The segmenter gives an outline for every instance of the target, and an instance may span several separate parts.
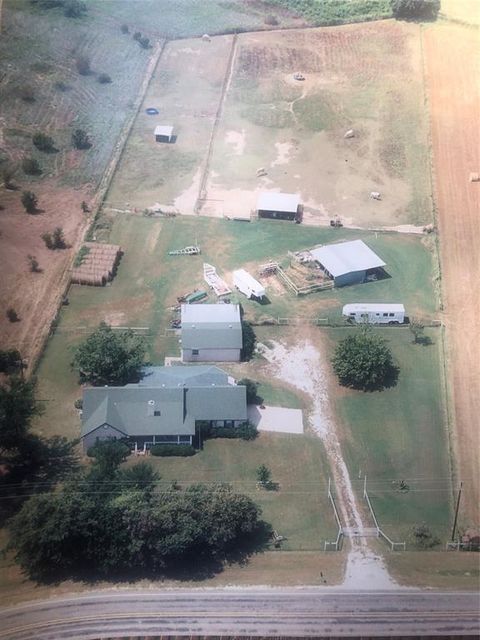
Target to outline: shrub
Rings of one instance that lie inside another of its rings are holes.
[[[27,157],[22,160],[22,169],[26,175],[40,175],[42,172],[39,162],[35,158]]]
[[[121,32],[124,34],[128,34],[129,32],[129,28],[127,24],[122,24],[121,27]]]
[[[53,138],[47,135],[42,132],[38,132],[33,135],[32,141],[35,147],[41,151],[47,152],[54,149],[54,142]]]
[[[226,439],[233,439],[254,440],[258,435],[258,430],[254,425],[247,421],[236,427],[215,427],[211,426],[207,423],[202,425],[200,433],[203,440],[212,439],[217,439],[221,438]]]
[[[89,58],[85,56],[81,56],[77,58],[75,63],[76,65],[77,70],[80,75],[89,75],[91,71],[90,62]]]
[[[27,213],[32,214],[36,213],[37,209],[38,199],[35,193],[31,191],[22,191],[21,201]]]
[[[59,80],[61,81],[56,81],[54,84],[54,88],[62,92],[63,92],[67,91],[70,87],[69,86],[66,82]]]
[[[14,323],[15,322],[19,321],[19,317],[16,311],[11,307],[9,308],[8,308],[6,312],[6,316],[10,322]]]
[[[64,16],[71,18],[79,18],[87,11],[87,7],[84,1],[78,0],[65,0],[64,9]]]
[[[251,359],[253,355],[255,350],[256,340],[256,336],[252,326],[248,321],[242,321],[242,337],[243,341],[242,356],[242,360],[246,361]]]
[[[170,457],[174,456],[187,457],[195,455],[196,452],[193,446],[184,444],[186,445],[164,444],[156,444],[150,449],[151,455],[163,457]]]
[[[80,206],[82,211],[85,213],[91,212],[90,211],[90,209],[86,201],[82,201]]]
[[[15,164],[8,162],[3,162],[0,170],[0,174],[2,178],[5,188],[14,190],[16,188],[13,182],[13,178],[17,170],[17,166]]]
[[[56,227],[52,234],[48,233],[45,233],[41,236],[44,241],[47,248],[51,250],[63,249],[67,247],[64,236],[63,229],[60,227]]]
[[[75,400],[74,405],[75,409],[80,410],[84,409],[83,408],[83,399],[81,398],[79,398]]]
[[[414,545],[418,548],[422,549],[426,549],[431,548],[435,546],[440,542],[438,538],[432,533],[426,523],[423,523],[416,525],[412,528],[411,537]]]
[[[150,42],[149,38],[145,37],[140,37],[138,40],[139,44],[142,48],[147,49],[150,47]]]
[[[35,273],[39,273],[43,270],[40,269],[38,261],[35,256],[28,254],[27,259],[29,266],[30,272]]]
[[[0,350],[0,372],[9,374],[16,371],[22,366],[22,361],[20,352],[16,350]]]
[[[137,31],[133,34],[133,39],[137,41],[139,41],[142,36],[141,32]]]
[[[246,396],[247,404],[259,404],[258,397],[257,392],[258,394],[258,384],[254,381],[248,378],[244,378],[240,380],[236,383],[240,386],[246,386]]]
[[[26,102],[31,103],[35,102],[35,91],[32,85],[28,84],[23,84],[18,87],[18,94],[21,99]]]
[[[77,149],[83,150],[88,149],[92,146],[87,133],[81,129],[76,129],[72,134],[72,142],[73,146]]]
[[[264,22],[266,25],[275,26],[279,24],[279,22],[276,16],[272,14],[268,14],[265,18]]]
[[[102,84],[107,84],[112,82],[111,77],[107,74],[105,73],[101,73],[97,78],[99,83]]]

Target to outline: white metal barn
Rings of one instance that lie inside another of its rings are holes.
[[[252,297],[260,299],[264,297],[266,293],[265,288],[244,269],[240,269],[233,272],[233,281],[236,288],[248,298],[252,298]]]
[[[166,142],[171,143],[174,137],[173,130],[173,126],[167,125],[157,125],[154,130],[154,134],[156,142]]]
[[[310,253],[323,269],[334,281],[335,287],[362,283],[372,274],[378,269],[386,266],[385,262],[376,254],[361,240],[352,241],[321,246],[310,250]]]
[[[235,362],[240,360],[243,341],[240,308],[238,304],[182,304],[181,309],[181,353],[183,362]]]
[[[374,303],[354,303],[343,306],[342,315],[347,318],[351,319],[358,323],[385,324],[404,324],[405,312],[404,304]]]

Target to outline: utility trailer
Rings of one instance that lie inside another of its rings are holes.
[[[342,315],[349,320],[359,324],[363,323],[378,324],[403,324],[405,320],[405,309],[403,304],[375,303],[354,303],[343,306]]]
[[[265,288],[244,269],[240,269],[233,272],[233,282],[235,287],[249,299],[253,298],[262,299],[266,294]]]

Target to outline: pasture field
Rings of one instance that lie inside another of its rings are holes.
[[[337,536],[333,511],[327,497],[328,467],[322,443],[318,437],[307,435],[296,435],[261,433],[256,440],[247,442],[239,440],[212,440],[204,442],[204,449],[191,458],[157,458],[150,456],[149,461],[160,473],[163,485],[175,481],[184,487],[197,482],[204,483],[225,482],[231,484],[234,490],[250,496],[263,510],[263,518],[288,539],[282,545],[283,550],[323,550],[324,539],[332,540]],[[272,480],[279,483],[278,491],[257,490],[255,469],[263,463],[272,471]],[[126,464],[133,464],[139,460],[131,456]]]
[[[442,0],[441,5],[440,16],[449,19],[467,24],[480,25],[480,6],[477,0]]]
[[[447,338],[447,364],[451,383],[457,477],[468,487],[462,507],[465,524],[474,525],[480,523],[480,466],[478,454],[480,447],[479,415],[480,411],[480,344],[477,338],[480,330],[480,297],[477,292],[480,275],[478,219],[480,208],[480,183],[469,181],[470,173],[480,170],[480,59],[478,53],[478,28],[441,23],[424,29],[423,35],[426,63],[426,78],[430,107],[433,156],[444,304],[444,320]]]
[[[246,216],[254,209],[258,192],[267,189],[300,193],[305,209],[304,222],[323,225],[336,214],[347,224],[374,227],[431,222],[431,203],[428,165],[427,120],[424,112],[419,25],[388,21],[324,29],[294,30],[240,34],[235,38],[226,36],[206,42],[197,39],[168,44],[158,66],[107,199],[110,206],[129,209],[151,207],[155,202],[175,207],[179,212],[221,217]],[[174,145],[153,142],[154,122],[178,125],[178,138]],[[147,117],[143,108],[157,105],[161,116]],[[373,189],[382,192],[383,201],[374,201],[368,196]],[[292,79],[296,70],[305,74],[304,82]],[[344,139],[345,131],[353,127],[356,138]],[[267,175],[257,179],[257,168],[265,168]]]
[[[338,387],[334,391],[334,402],[339,422],[343,429],[342,448],[359,502],[363,502],[363,476],[367,474],[367,488],[381,527],[394,541],[407,541],[413,525],[425,522],[442,541],[448,538],[452,523],[452,490],[449,460],[448,437],[442,397],[443,387],[440,373],[442,353],[441,329],[429,330],[426,335],[433,341],[430,345],[413,344],[411,332],[407,328],[391,331],[378,330],[387,341],[400,371],[397,385],[381,392],[365,393]],[[329,335],[332,340],[343,338],[349,329],[329,329]],[[402,479],[409,485],[410,491],[403,493],[399,491],[399,483]]]

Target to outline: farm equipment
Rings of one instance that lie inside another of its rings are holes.
[[[298,81],[303,81],[305,80],[305,76],[299,72],[295,72],[297,73],[294,73],[293,78]]]
[[[196,290],[191,293],[184,296],[178,297],[177,300],[179,303],[192,304],[200,301],[208,297],[208,292],[201,290]]]
[[[178,250],[173,250],[168,252],[168,255],[174,256],[175,255],[197,255],[201,253],[200,247],[195,245],[193,246],[188,246]]]
[[[338,228],[343,227],[343,224],[339,218],[335,218],[330,220],[330,227]]]

